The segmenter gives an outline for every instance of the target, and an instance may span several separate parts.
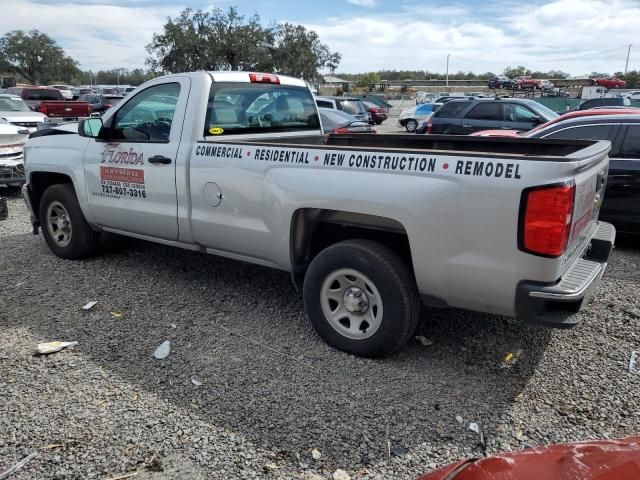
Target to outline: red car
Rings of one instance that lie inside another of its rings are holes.
[[[559,122],[572,118],[588,116],[610,115],[633,114],[638,114],[640,109],[636,108],[618,108],[606,109],[602,109],[584,110],[572,111],[562,115],[554,119],[542,124],[531,130],[524,132],[517,130],[507,130],[503,129],[497,130],[483,130],[469,134],[472,136],[510,137],[520,136],[520,135],[528,137],[533,135],[537,132]]]
[[[389,117],[388,108],[382,107],[367,101],[363,101],[366,111],[371,115],[371,121],[377,125],[379,125]]]
[[[443,467],[422,476],[417,480],[636,480],[640,478],[640,437],[634,437],[622,440],[603,440],[544,446],[526,449],[518,452],[506,453],[499,456],[465,460]]]
[[[609,78],[599,78],[593,79],[594,84],[600,86],[607,88],[624,88],[627,82],[614,77]]]
[[[517,89],[542,89],[542,81],[538,79],[534,79],[527,76],[519,77],[515,78]]]

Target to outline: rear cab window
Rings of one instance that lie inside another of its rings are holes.
[[[319,130],[320,126],[315,100],[308,88],[278,84],[217,82],[212,85],[209,96],[206,114],[204,132],[205,137],[225,135],[272,133]]]

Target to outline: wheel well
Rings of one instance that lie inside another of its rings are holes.
[[[368,239],[381,243],[396,252],[413,273],[413,266],[408,236],[402,224],[392,219],[379,216],[342,211],[321,209],[300,209],[295,212],[292,220],[290,242],[290,249],[294,282],[297,286],[301,286],[307,269],[314,257],[324,249],[335,243],[350,239]]]
[[[39,206],[41,198],[44,192],[49,186],[57,184],[72,184],[72,181],[70,177],[64,174],[49,172],[35,172],[30,175],[29,183],[30,185],[30,198],[35,216],[39,217]]]

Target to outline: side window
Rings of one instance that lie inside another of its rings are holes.
[[[466,116],[466,118],[477,120],[501,120],[501,104],[496,102],[481,102],[473,108],[471,110]]]
[[[450,101],[439,107],[434,115],[435,117],[444,118],[453,118],[458,116],[468,105],[465,101]]]
[[[331,102],[322,100],[316,100],[317,106],[319,107],[328,108],[332,108],[333,110],[333,105]]]
[[[112,139],[148,142],[168,142],[170,134],[172,122],[180,92],[180,85],[176,83],[169,83],[148,88],[131,98],[117,113],[112,132]]]
[[[616,155],[616,157],[621,158],[627,158],[640,159],[640,125],[630,125],[627,130],[626,134],[621,146],[619,155]]]
[[[571,127],[556,131],[541,138],[561,139],[586,140],[614,140],[612,136],[615,130],[615,125],[611,124],[606,125],[599,125],[579,126]]]
[[[504,120],[510,122],[524,122],[533,123],[537,116],[533,111],[526,107],[522,105],[510,103],[506,103],[503,105],[504,111]]]

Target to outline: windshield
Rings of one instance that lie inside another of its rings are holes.
[[[26,89],[24,92],[24,100],[43,100],[45,101],[50,100],[63,100],[62,94],[59,90],[53,89]]]
[[[364,106],[361,101],[357,100],[337,100],[337,102],[341,107],[343,111],[349,114],[354,115],[361,115],[366,113]]]
[[[205,122],[204,136],[226,134],[241,134],[316,130],[320,127],[314,98],[307,88],[275,84],[257,83],[244,84],[234,83],[214,83],[211,88]]]
[[[9,97],[0,97],[0,111],[6,111],[27,112],[31,111],[29,107],[25,104],[23,100],[19,98]]]
[[[537,104],[535,107],[536,113],[541,114],[544,118],[546,120],[551,120],[556,118],[560,116],[560,115],[547,107],[541,104]]]
[[[344,112],[332,109],[320,108],[319,110],[322,121],[323,126],[325,130],[333,129],[348,125],[358,120],[352,116]]]

